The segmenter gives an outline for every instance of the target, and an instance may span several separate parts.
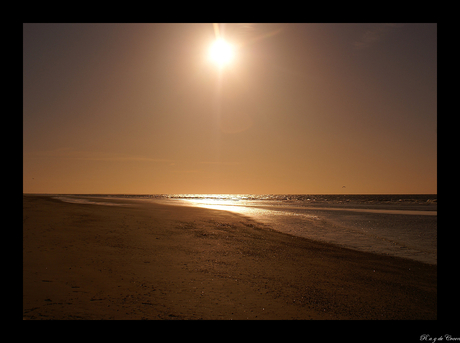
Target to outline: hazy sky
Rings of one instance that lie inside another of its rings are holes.
[[[232,62],[221,69],[209,60],[208,51],[215,38],[214,25],[210,24],[23,24],[23,192],[28,193],[121,193],[142,194],[177,193],[437,193],[437,24],[219,24],[220,34],[237,48]]]

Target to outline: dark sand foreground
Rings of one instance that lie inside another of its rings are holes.
[[[23,196],[23,319],[437,319],[437,267],[413,261],[354,251],[283,234],[234,213],[199,208],[170,206],[132,200],[118,200],[131,206],[110,206],[66,203],[44,196]]]

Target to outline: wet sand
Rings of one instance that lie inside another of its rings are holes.
[[[112,206],[66,203],[48,196],[24,195],[23,200],[23,319],[283,319],[437,319],[437,266],[399,258],[360,252],[284,234],[236,213],[192,207],[171,206],[138,200],[103,200],[126,206]]]

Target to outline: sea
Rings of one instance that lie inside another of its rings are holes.
[[[437,261],[437,194],[363,194],[359,195],[333,194],[320,195],[296,194],[147,194],[140,195],[124,194],[107,195],[103,194],[53,195],[61,201],[103,205],[115,205],[110,202],[104,202],[104,199],[140,199],[165,204],[199,207],[233,212],[250,218],[272,229],[291,235],[328,243],[351,249],[405,258],[436,265]]]

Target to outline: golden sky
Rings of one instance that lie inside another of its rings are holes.
[[[23,193],[102,193],[111,194],[210,193],[294,193],[298,194],[437,193],[437,24],[211,24],[23,24]],[[209,51],[217,36],[233,45],[233,58],[222,67],[210,60]]]

